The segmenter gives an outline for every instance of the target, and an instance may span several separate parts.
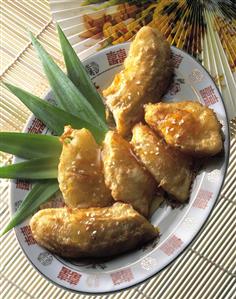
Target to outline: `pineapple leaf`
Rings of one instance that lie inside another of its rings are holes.
[[[24,103],[36,117],[40,119],[47,127],[58,135],[60,135],[63,133],[65,125],[71,125],[75,129],[85,128],[90,130],[97,142],[100,143],[104,138],[106,132],[100,128],[65,111],[23,90],[19,88],[8,83],[4,83],[8,89]]]
[[[58,169],[59,157],[52,156],[54,157],[39,158],[33,159],[26,161],[14,164],[1,167],[0,168],[0,178],[7,178],[14,179],[18,178],[29,179],[35,180],[33,179],[52,179],[57,178],[58,172],[57,167]]]
[[[74,84],[81,92],[90,103],[101,119],[105,121],[105,107],[102,99],[96,88],[91,80],[79,58],[68,40],[64,34],[62,30],[58,24],[57,29],[60,41],[62,52],[63,54],[68,76]]]
[[[1,237],[2,236],[16,226],[26,219],[27,217],[31,215],[38,209],[40,205],[47,201],[51,196],[57,192],[59,188],[57,180],[46,180],[48,181],[43,181],[34,185],[32,189],[27,195],[10,221],[5,228],[1,231],[0,236]]]
[[[77,88],[74,84],[58,66],[53,60],[36,38],[30,32],[31,39],[33,44],[37,51],[50,85],[52,89],[59,107],[68,112],[91,124],[96,124],[101,130],[107,131],[108,128],[105,122],[100,118],[91,105],[84,96]]]
[[[5,132],[0,132],[0,151],[6,152],[17,156],[25,159],[29,159],[45,157],[52,156],[59,156],[61,152],[62,146],[58,138],[54,136],[34,134],[25,133]]]

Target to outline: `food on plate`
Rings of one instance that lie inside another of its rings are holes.
[[[149,211],[149,217],[151,217],[161,205],[162,203],[166,201],[166,198],[162,189],[160,188],[156,191],[155,195],[152,200],[151,203]]]
[[[82,208],[102,206],[106,206],[111,205],[113,201],[109,189],[106,187],[103,174],[103,167],[101,159],[101,149],[97,144],[92,134],[87,129],[75,130],[68,125],[60,139],[63,145],[62,151],[58,168],[58,176],[59,186],[64,198],[65,203],[70,207],[77,208]]]
[[[29,138],[24,135],[2,133],[3,141],[0,147],[29,160],[10,167],[1,167],[0,177],[17,178],[32,179],[33,175],[44,182],[37,182],[29,193],[13,218],[0,235],[1,236],[22,221],[38,208],[41,209],[31,218],[30,225],[33,236],[38,244],[63,257],[73,258],[113,256],[134,249],[157,237],[160,233],[151,223],[157,216],[159,224],[163,219],[158,212],[153,219],[153,214],[160,206],[165,201],[173,207],[177,207],[189,200],[194,171],[194,162],[200,157],[213,156],[222,150],[223,145],[220,124],[212,110],[196,102],[188,101],[177,103],[158,103],[166,91],[173,76],[173,69],[170,46],[161,34],[155,29],[145,26],[137,34],[130,47],[130,51],[124,63],[124,69],[116,75],[112,83],[103,93],[107,107],[103,103],[102,98],[96,91],[81,63],[60,28],[59,32],[64,58],[73,57],[75,64],[66,63],[67,71],[70,79],[54,64],[38,41],[32,35],[32,40],[44,65],[50,66],[50,76],[56,78],[51,84],[56,107],[10,84],[5,84],[23,103],[27,105],[41,122],[56,134],[60,135],[65,125],[64,133],[59,137],[48,136],[40,141],[36,134]],[[117,52],[105,53],[111,66],[112,56],[123,58],[126,52],[121,49]],[[44,162],[54,154],[59,163],[49,164]],[[39,151],[39,141],[44,143],[43,151]],[[181,62],[182,56],[177,55],[175,60]],[[83,125],[92,130],[79,129]],[[28,149],[31,139],[34,143]],[[103,84],[100,78],[96,83]],[[104,116],[106,108],[107,115],[106,120]],[[96,139],[103,144],[98,145]],[[44,181],[45,177],[52,180]],[[73,124],[74,128],[67,124]]]
[[[117,133],[113,131],[109,131],[106,135],[102,154],[104,167],[105,184],[111,189],[111,193],[114,200],[131,204],[136,210],[146,217],[148,216],[150,204],[157,185],[154,179],[150,174],[137,160],[128,141],[123,138]]]
[[[48,209],[42,210],[36,213],[32,218],[30,222],[30,226],[34,237],[38,244],[59,255],[72,258],[79,257],[99,257],[110,256],[122,253],[135,248],[140,245],[158,236],[158,230],[151,225],[148,221],[131,207],[131,205],[119,203],[115,203],[113,206],[101,208],[75,209],[70,208]]]
[[[105,97],[108,108],[112,111],[116,124],[118,133],[125,136],[129,134],[134,124],[143,119],[144,114],[143,105],[150,102],[158,102],[164,93],[165,93],[173,75],[170,46],[159,31],[147,26],[145,26],[140,29],[131,45],[128,56],[124,62],[124,69],[120,73],[116,74],[112,84],[102,93]]]
[[[213,110],[199,103],[191,101],[184,101],[182,102],[149,104],[145,106],[145,120],[150,127],[162,137],[164,138],[167,144],[177,148],[181,151],[188,154],[201,157],[206,156],[212,156],[222,151],[223,145],[221,131],[221,126]]]
[[[131,142],[135,153],[139,158],[143,164],[150,172],[154,177],[160,186],[177,200],[184,203],[189,197],[191,184],[193,175],[192,168],[192,159],[166,144],[164,140],[153,132],[148,126],[141,124],[137,124],[133,129],[133,134]]]

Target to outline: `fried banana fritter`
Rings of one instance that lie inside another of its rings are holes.
[[[163,190],[159,189],[158,188],[157,194],[156,192],[155,196],[152,201],[150,207],[149,213],[149,217],[151,217],[161,205],[166,199],[164,195],[164,194]]]
[[[135,154],[139,157],[141,161],[154,177],[158,183],[165,191],[174,196],[177,200],[182,202],[186,201],[189,197],[191,181],[192,181],[191,158],[168,146],[165,141],[155,134],[147,125],[137,124],[133,129],[133,135],[131,143],[133,147]]]
[[[66,205],[74,208],[99,207],[111,205],[113,201],[109,190],[105,185],[103,173],[103,167],[101,159],[101,150],[91,133],[87,129],[75,130],[68,126],[67,126],[64,133],[60,139],[63,144],[63,147],[58,168],[58,176],[59,186],[64,198]]]
[[[146,217],[148,216],[150,202],[151,204],[152,197],[157,185],[154,179],[150,174],[137,160],[132,151],[130,144],[117,133],[113,131],[109,131],[106,135],[104,142],[103,153],[104,172],[106,185],[111,189],[112,196],[116,201],[120,201],[131,204],[136,210]]]
[[[124,136],[129,134],[133,125],[142,119],[144,115],[143,106],[145,103],[158,101],[165,92],[171,80],[173,72],[171,58],[170,46],[159,31],[147,26],[145,26],[140,29],[131,45],[128,56],[124,62],[124,70],[117,74],[116,75],[112,83],[103,93],[106,99],[106,104],[112,112],[117,126],[118,133]]]
[[[41,210],[34,215],[30,222],[30,226],[34,237],[38,244],[59,255],[66,257],[76,258],[81,257],[101,257],[110,256],[122,253],[135,248],[140,245],[158,236],[158,230],[152,226],[149,222],[129,205],[116,202],[113,206],[104,208],[75,209],[67,208]]]
[[[220,152],[223,146],[221,131],[221,126],[213,110],[199,103],[190,101],[183,101],[185,102],[171,103],[165,103],[149,104],[145,106],[145,120],[150,127],[165,139],[166,143],[177,148],[181,151],[190,155],[199,157],[208,156],[212,156]]]

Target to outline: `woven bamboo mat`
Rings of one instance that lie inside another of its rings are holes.
[[[101,298],[120,298],[193,299],[230,299],[235,298],[236,288],[236,250],[235,227],[236,205],[236,118],[230,121],[231,139],[231,151],[229,167],[225,183],[219,199],[210,217],[201,233],[195,241],[173,264],[149,281],[135,288],[119,293],[107,296],[101,296]],[[46,91],[48,87],[38,60],[29,42],[26,29],[30,30],[37,35],[49,52],[59,64],[62,64],[59,48],[54,26],[52,22],[49,6],[47,0],[5,0],[1,5],[1,15],[0,58],[1,80],[5,80],[22,87],[37,95],[42,96]],[[1,298],[7,299],[28,298],[42,299],[71,298],[89,298],[89,296],[74,294],[59,288],[50,283],[40,276],[27,260],[21,250],[16,240],[15,233],[11,232],[1,239],[0,252],[0,263],[1,271],[0,292]],[[29,111],[1,85],[0,110],[0,131],[21,131],[29,115]],[[9,184],[5,181],[0,181],[0,203],[1,229],[10,219],[8,203],[9,199]],[[11,157],[2,153],[0,157],[0,163],[10,161]]]

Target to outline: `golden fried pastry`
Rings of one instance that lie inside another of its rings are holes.
[[[59,186],[64,198],[66,204],[70,207],[84,208],[89,207],[99,207],[111,205],[113,201],[109,190],[105,185],[103,173],[103,167],[101,159],[101,151],[92,135],[87,129],[75,130],[68,126],[67,126],[64,133],[60,139],[63,144],[63,147],[58,168],[58,176]]]
[[[112,196],[116,201],[120,201],[131,204],[136,210],[146,217],[148,216],[150,202],[151,204],[152,196],[157,186],[157,185],[154,179],[147,171],[137,160],[132,151],[130,144],[117,133],[113,131],[109,131],[106,135],[104,142],[103,156],[105,183],[111,190]]]
[[[149,213],[149,217],[151,217],[161,205],[166,199],[164,195],[164,194],[163,190],[158,189],[158,190],[153,199],[151,203]]]
[[[116,203],[112,206],[103,208],[73,209],[69,208],[49,209],[41,210],[34,215],[30,222],[30,226],[34,237],[38,244],[59,255],[72,258],[83,257],[100,257],[116,255],[135,248],[140,245],[154,238],[158,235],[158,230],[153,227],[149,222],[129,205],[120,203]]]
[[[154,176],[160,187],[162,187],[165,191],[174,196],[177,200],[182,202],[186,201],[189,197],[190,187],[192,179],[191,163],[191,159],[175,149],[168,146],[163,139],[158,136],[147,126],[141,124],[137,124],[133,129],[133,136],[131,142],[135,153],[140,159],[144,165],[150,172]]]
[[[177,148],[183,152],[195,156],[212,156],[220,152],[223,146],[221,132],[221,126],[213,110],[199,103],[190,101],[183,101],[185,102],[171,103],[166,103],[148,104],[145,108],[145,119],[149,126],[161,136],[165,139],[166,143]]]
[[[124,70],[117,74],[116,75],[112,83],[103,93],[106,99],[106,104],[112,112],[117,126],[118,133],[124,136],[130,133],[132,126],[143,118],[144,113],[142,105],[149,102],[158,101],[165,92],[171,80],[173,71],[171,64],[171,55],[170,46],[159,31],[147,26],[145,26],[140,29],[131,45],[128,56],[124,62]]]

